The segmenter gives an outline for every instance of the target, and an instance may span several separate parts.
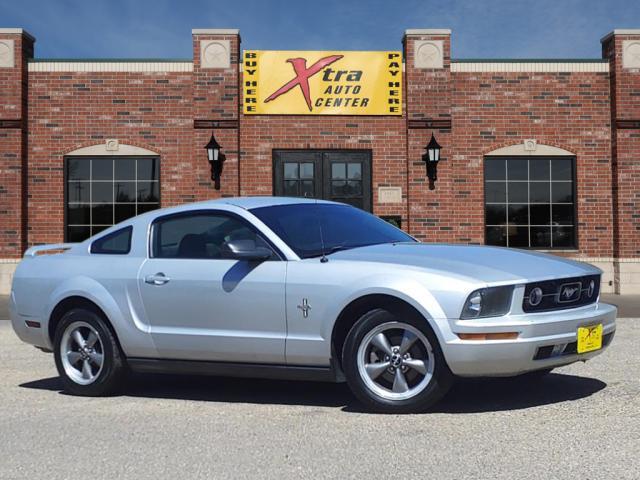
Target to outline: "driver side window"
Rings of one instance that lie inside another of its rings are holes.
[[[155,222],[153,228],[153,258],[215,259],[221,259],[223,246],[227,242],[241,240],[253,240],[257,246],[272,250],[266,241],[253,229],[242,221],[234,217],[220,213],[197,212],[193,213],[173,215]]]

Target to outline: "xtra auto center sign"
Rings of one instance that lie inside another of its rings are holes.
[[[402,115],[402,59],[400,51],[256,51],[244,51],[243,65],[244,114],[272,114],[371,115]]]

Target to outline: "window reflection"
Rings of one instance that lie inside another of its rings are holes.
[[[485,161],[485,240],[487,244],[512,247],[535,248],[575,248],[575,190],[574,179],[575,159],[564,157],[495,158],[487,157]]]
[[[115,224],[139,214],[159,208],[160,204],[159,179],[159,160],[155,158],[88,158],[77,157],[66,160],[66,240],[70,242],[79,242]]]

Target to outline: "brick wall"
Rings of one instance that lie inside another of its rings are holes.
[[[449,34],[433,34],[418,33],[406,35],[404,41],[406,99],[407,137],[407,151],[409,206],[409,231],[420,240],[449,242],[454,240],[453,225],[457,222],[449,215],[463,212],[459,204],[461,196],[465,195],[466,187],[461,191],[457,182],[453,183],[451,162],[452,144],[451,118],[452,96],[450,62],[451,43]],[[424,41],[442,42],[442,68],[415,68],[416,45]],[[441,162],[438,166],[438,179],[435,190],[429,190],[429,183],[426,174],[426,164],[421,160],[432,134],[436,135],[438,143],[442,146]],[[468,244],[473,239],[464,233],[463,236]],[[418,124],[419,128],[412,128],[412,122]],[[440,124],[445,128],[434,128]]]
[[[401,215],[403,224],[406,220],[406,196],[401,204],[379,204],[377,197],[378,187],[385,186],[404,187],[406,183],[406,166],[405,123],[401,117],[313,116],[294,117],[280,116],[244,116],[241,120],[241,172],[240,177],[241,195],[273,195],[272,149],[357,149],[372,150],[372,175],[374,212],[379,215]]]
[[[18,30],[14,33],[0,32],[0,39],[13,41],[13,67],[0,67],[0,258],[20,258],[26,244],[27,212],[25,206],[27,193],[23,187],[27,177],[26,131],[28,118],[27,94],[28,78],[26,59],[33,55],[33,39],[25,33]]]
[[[640,40],[640,34],[614,34],[603,39],[603,58],[608,58],[610,63],[612,111],[611,116],[614,127],[612,135],[613,189],[615,207],[613,221],[616,227],[615,256],[620,260],[616,262],[617,285],[624,285],[620,291],[640,292],[640,264],[637,259],[640,255],[640,75],[640,68],[626,68],[623,64],[623,46],[625,41]]]
[[[607,73],[576,72],[572,73],[522,73],[518,72],[468,73],[456,72],[453,77],[453,152],[450,165],[452,182],[459,182],[457,190],[463,189],[469,193],[461,197],[458,204],[463,203],[465,208],[450,212],[449,218],[456,218],[452,240],[461,241],[460,236],[470,237],[475,242],[483,243],[483,159],[486,154],[498,148],[519,143],[528,138],[536,139],[538,143],[562,148],[576,154],[578,242],[579,255],[590,257],[612,257],[611,188],[609,83]],[[472,214],[465,217],[464,212],[467,208]],[[466,227],[461,227],[458,223],[471,223]]]
[[[191,75],[182,73],[94,72],[31,72],[29,94],[30,116],[29,143],[29,244],[63,242],[64,226],[64,179],[63,162],[65,154],[82,147],[103,143],[109,138],[117,138],[120,143],[143,147],[161,154],[161,199],[164,206],[195,200],[202,189],[193,174],[202,166],[193,162],[193,118],[191,114]]]
[[[404,44],[405,65],[403,117],[345,116],[245,116],[241,114],[240,36],[232,31],[201,30],[193,33],[193,71],[27,71],[27,61],[34,49],[30,36],[0,33],[0,38],[15,39],[16,68],[0,68],[0,120],[5,121],[0,132],[0,258],[18,258],[27,245],[63,241],[64,156],[77,148],[104,143],[109,137],[159,153],[161,160],[161,206],[232,195],[273,194],[273,149],[363,149],[372,151],[372,188],[374,214],[402,216],[403,227],[422,240],[484,244],[483,156],[500,147],[519,144],[528,138],[575,153],[577,161],[578,251],[565,253],[574,257],[639,259],[638,234],[640,227],[640,172],[637,159],[640,139],[639,128],[612,128],[612,120],[640,121],[640,72],[621,67],[622,42],[637,36],[613,35],[603,42],[603,57],[610,59],[610,72],[540,72],[452,71],[450,35],[444,31],[408,31]],[[220,191],[214,190],[204,150],[213,129],[226,157]],[[430,190],[421,156],[433,132],[443,149],[435,190]],[[426,41],[442,42],[442,68],[417,68],[414,62],[417,46]],[[223,68],[210,68],[201,61],[202,46],[214,40],[229,46],[230,64]],[[402,203],[386,204],[378,200],[378,186],[402,187]],[[618,280],[630,271],[619,266]]]
[[[62,241],[64,233],[64,183],[63,160],[66,154],[81,147],[103,143],[109,138],[117,138],[120,143],[143,147],[161,155],[161,205],[168,206],[237,194],[237,129],[218,129],[215,134],[226,155],[221,191],[214,190],[204,148],[211,135],[211,129],[194,129],[194,119],[214,120],[238,118],[238,68],[237,61],[238,35],[221,37],[233,41],[232,67],[226,70],[200,68],[199,60],[194,61],[194,72],[31,72],[29,87],[30,126],[29,131],[29,245]],[[199,51],[199,40],[217,37],[194,35],[194,51]]]
[[[204,150],[213,130],[226,158],[224,164],[220,191],[212,195],[209,191],[207,198],[215,198],[219,196],[234,196],[239,194],[239,174],[238,157],[239,147],[240,83],[240,35],[230,33],[218,34],[206,33],[193,33],[193,53],[194,69],[193,73],[192,114],[194,120],[204,120],[217,122],[210,128],[196,130],[194,136],[195,147],[194,160],[202,167]],[[203,68],[201,57],[201,42],[216,41],[229,42],[230,65],[227,69]],[[193,172],[198,176],[196,181],[211,186],[210,177],[199,172]]]

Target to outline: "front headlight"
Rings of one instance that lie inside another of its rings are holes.
[[[506,314],[510,310],[514,286],[502,286],[498,287],[483,288],[476,290],[470,294],[466,301],[460,317],[462,319],[469,319],[500,316]]]

